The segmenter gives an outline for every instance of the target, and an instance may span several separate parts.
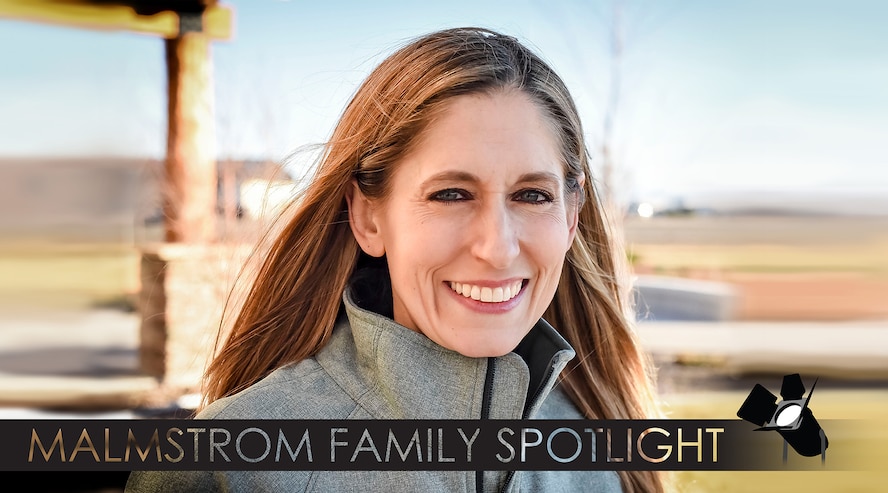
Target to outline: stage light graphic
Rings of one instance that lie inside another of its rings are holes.
[[[760,384],[756,384],[738,411],[737,416],[746,421],[759,425],[756,431],[776,430],[784,439],[783,461],[787,461],[787,445],[791,446],[800,455],[810,457],[821,455],[822,461],[825,461],[825,451],[828,446],[828,440],[824,431],[818,423],[808,405],[817,382],[816,378],[807,397],[803,397],[805,390],[800,374],[784,375],[780,394],[783,400],[778,403],[778,398]]]

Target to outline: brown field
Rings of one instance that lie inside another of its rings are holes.
[[[626,222],[627,247],[636,273],[657,274],[725,282],[734,287],[738,295],[737,318],[743,320],[836,320],[888,318],[888,218],[836,217],[728,217],[634,219]]]

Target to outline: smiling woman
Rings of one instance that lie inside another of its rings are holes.
[[[349,201],[352,230],[365,253],[377,257],[386,256],[392,287],[394,321],[424,335],[443,347],[471,357],[501,356],[513,350],[549,306],[557,287],[565,257],[575,234],[580,188],[567,188],[556,137],[541,110],[521,90],[504,89],[485,94],[454,97],[412,150],[398,161],[387,198],[370,202],[357,186]]]
[[[340,119],[314,177],[298,201],[293,218],[276,239],[233,326],[206,374],[204,419],[636,419],[657,417],[648,365],[624,314],[618,267],[593,185],[581,125],[573,102],[561,79],[540,59],[513,38],[483,29],[463,28],[436,32],[415,40],[384,60],[360,87]],[[663,479],[653,471],[442,471],[249,471],[134,473],[128,484],[129,491],[198,490],[393,491],[663,491]]]

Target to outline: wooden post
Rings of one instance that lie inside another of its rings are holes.
[[[173,0],[150,2],[121,2],[85,0],[0,0],[0,19],[7,18],[105,30],[122,30],[164,37],[168,83],[168,128],[164,186],[165,244],[142,250],[142,284],[140,292],[140,367],[143,373],[153,376],[170,385],[193,390],[199,389],[204,360],[213,347],[214,328],[218,324],[229,286],[226,282],[230,262],[240,264],[245,256],[205,244],[216,239],[217,179],[212,67],[210,45],[212,39],[228,39],[231,35],[232,9],[218,5],[218,0]]]
[[[218,0],[171,0],[151,2],[118,2],[86,0],[0,0],[0,18],[7,18],[104,30],[123,30],[161,36],[165,41],[168,82],[168,134],[164,189],[165,241],[176,243],[206,243],[215,239],[217,196],[217,174],[215,160],[215,129],[213,105],[213,85],[210,43],[212,39],[229,39],[231,35],[232,9],[218,4]]]
[[[215,157],[215,126],[214,122],[212,65],[210,53],[210,39],[202,32],[182,29],[177,37],[165,40],[165,46],[168,81],[168,136],[165,169],[164,211],[166,219],[165,228],[165,240],[169,242],[186,243],[206,243],[214,240],[216,225],[217,187],[217,171]]]
[[[238,220],[238,193],[236,172],[233,161],[229,159],[224,161],[221,170],[221,178],[222,182],[221,191],[222,195],[221,199],[223,206],[223,215],[225,222],[226,228],[230,227]]]

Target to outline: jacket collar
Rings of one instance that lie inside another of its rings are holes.
[[[519,419],[533,417],[556,382],[559,374],[575,354],[573,349],[548,323],[541,319],[514,351],[498,358],[470,358],[440,346],[422,334],[411,330],[378,313],[366,300],[356,300],[354,289],[350,284],[343,295],[344,317],[340,317],[329,344],[317,356],[318,361],[338,383],[374,419],[477,419],[482,417],[482,405],[487,398],[490,419]],[[485,378],[490,378],[489,396],[485,396]],[[493,372],[488,372],[488,365],[493,365]]]

